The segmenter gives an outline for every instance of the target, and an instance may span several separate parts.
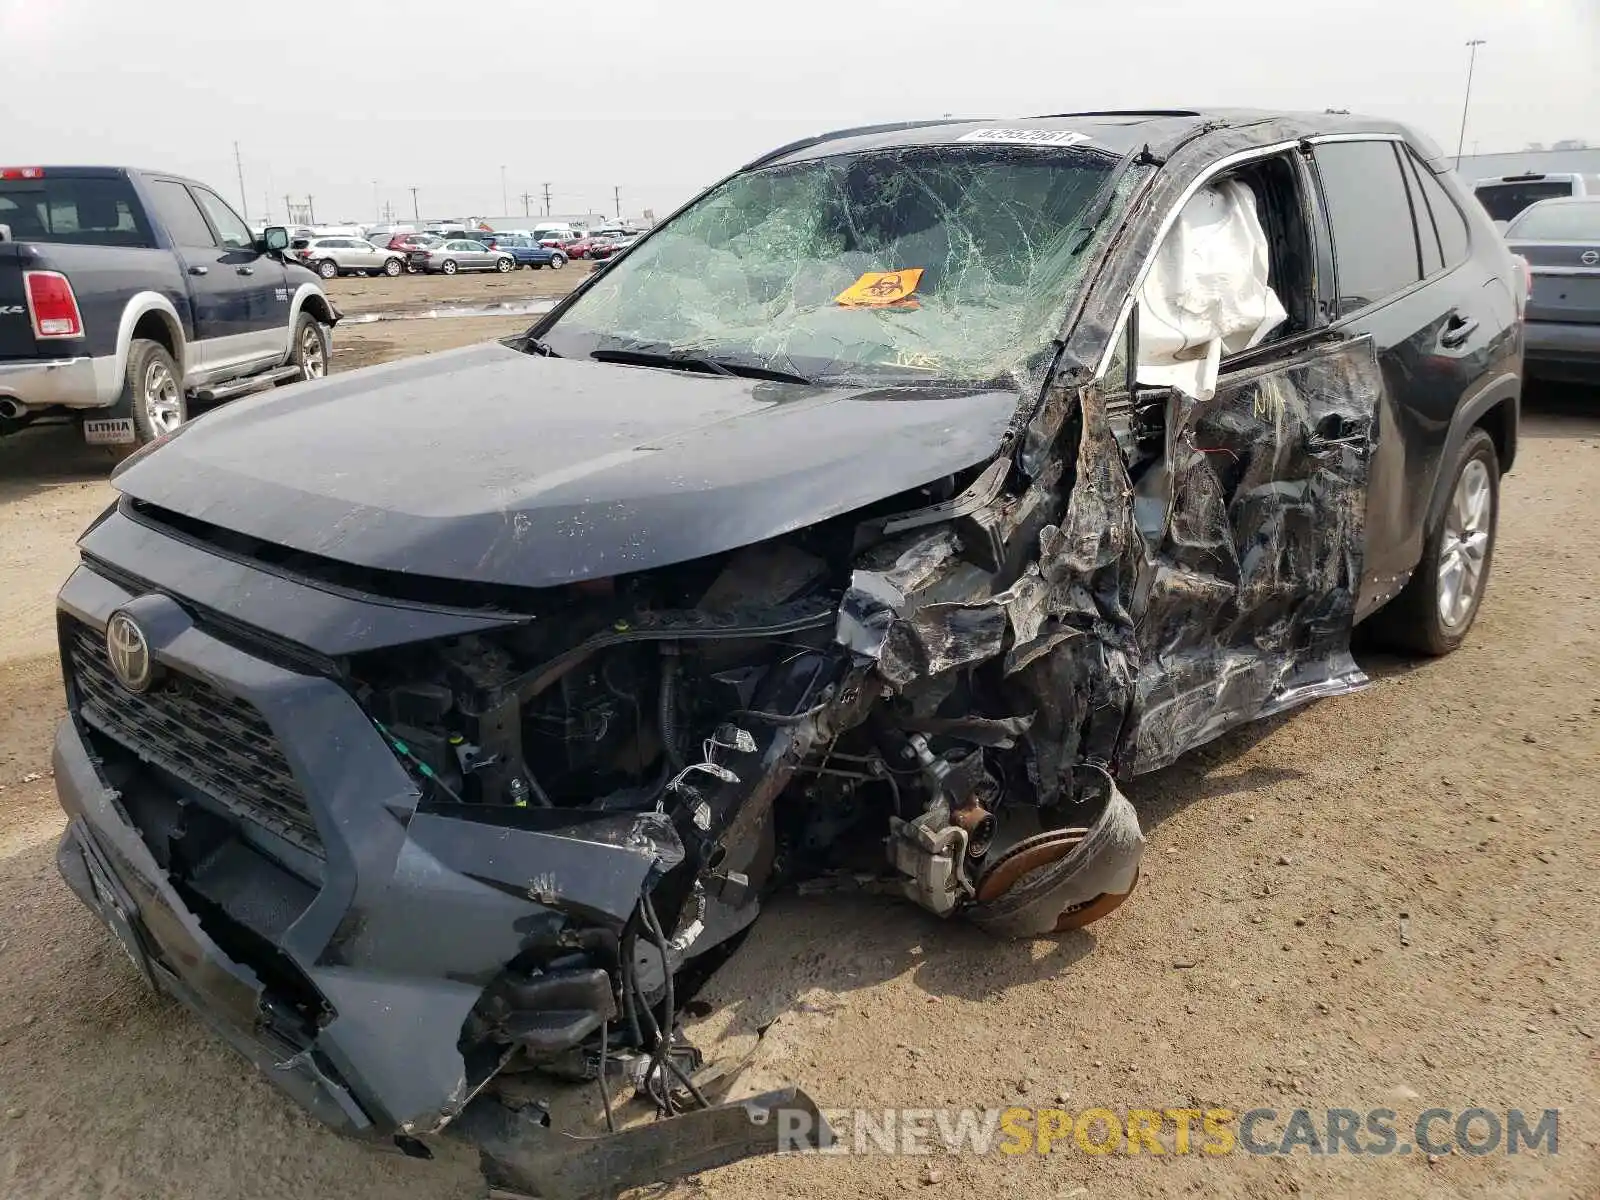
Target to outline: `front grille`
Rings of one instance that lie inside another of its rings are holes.
[[[292,772],[273,731],[254,706],[194,677],[170,674],[145,694],[129,692],[113,676],[101,633],[74,621],[69,630],[68,650],[84,721],[140,758],[177,777],[243,819],[264,827],[320,857],[322,846],[305,795]]]

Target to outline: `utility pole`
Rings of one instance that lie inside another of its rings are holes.
[[[532,197],[530,193],[525,192],[521,194],[520,198],[524,206],[524,212],[526,217],[531,215],[531,203]]]
[[[314,226],[316,223],[315,219],[313,198],[311,194],[307,194],[307,198],[308,224]]]
[[[620,191],[620,185],[614,188],[614,194],[615,210],[617,219],[621,220]]]
[[[543,186],[543,216],[550,217],[551,190],[551,184],[546,182]]]
[[[502,205],[502,215],[508,214],[509,210],[509,203],[507,195],[506,172],[507,169],[505,165],[501,165],[500,169],[501,177]]]
[[[1476,49],[1486,43],[1484,39],[1472,39],[1465,43],[1469,50],[1469,70],[1467,78],[1457,153],[1455,159],[1455,167],[1459,169],[1464,143],[1475,63]]]
[[[234,145],[237,173],[244,219],[248,224],[248,203],[246,195],[242,170],[242,160],[240,154],[239,142],[235,141]]]
[[[285,220],[286,224],[294,224],[293,209],[289,193],[284,195]]]
[[[413,210],[414,220],[420,222],[417,197],[419,189],[413,186],[409,188],[413,199]]]
[[[374,209],[375,215],[378,221],[382,221],[382,208],[379,196],[379,188],[380,184],[378,179],[372,180],[374,192]]]

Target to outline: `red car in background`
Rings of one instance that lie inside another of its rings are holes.
[[[561,250],[568,258],[587,258],[591,253],[596,239],[585,235],[569,236],[551,235],[538,240],[540,245],[548,248]]]

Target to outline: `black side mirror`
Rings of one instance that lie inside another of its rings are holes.
[[[262,246],[268,252],[280,252],[288,248],[290,239],[287,227],[270,226],[263,229]]]

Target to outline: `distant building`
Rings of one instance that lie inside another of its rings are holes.
[[[1477,180],[1529,173],[1565,173],[1600,174],[1600,147],[1591,148],[1577,139],[1554,143],[1551,149],[1531,148],[1517,151],[1462,156],[1457,165],[1457,174],[1469,184]]]

